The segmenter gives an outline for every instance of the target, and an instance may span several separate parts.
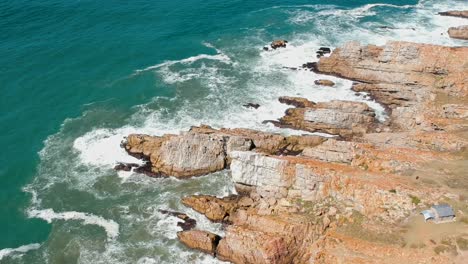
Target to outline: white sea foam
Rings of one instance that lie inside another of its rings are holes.
[[[0,260],[1,260],[6,257],[9,256],[16,254],[22,255],[23,254],[31,250],[35,250],[39,249],[41,245],[37,243],[35,243],[33,244],[23,245],[19,247],[15,248],[9,248],[1,249],[0,252]]]
[[[73,144],[74,148],[79,151],[81,161],[86,164],[91,164],[103,166],[108,165],[112,165],[117,162],[136,163],[141,164],[141,161],[127,154],[124,149],[120,147],[120,144],[123,139],[122,135],[126,135],[138,132],[133,128],[129,127],[125,127],[117,130],[105,129],[100,129],[94,130],[75,140]]]
[[[101,226],[105,230],[107,234],[108,240],[112,240],[117,238],[119,234],[119,225],[115,221],[102,218],[102,217],[87,213],[71,211],[58,213],[52,209],[48,209],[40,210],[32,209],[27,212],[29,217],[34,218],[39,218],[44,220],[50,223],[54,220],[78,220],[82,221],[86,225],[96,225]]]

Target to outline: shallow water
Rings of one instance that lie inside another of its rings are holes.
[[[187,212],[198,220],[200,227],[222,234],[221,228],[180,204],[180,197],[196,193],[226,195],[234,191],[227,171],[183,181],[175,179],[151,179],[144,176],[112,171],[116,161],[135,161],[118,147],[125,135],[133,132],[154,134],[177,133],[193,125],[208,124],[217,127],[246,127],[289,134],[302,132],[281,129],[262,124],[262,120],[279,118],[287,107],[276,100],[280,96],[302,96],[314,101],[341,99],[367,102],[384,119],[383,107],[349,90],[352,82],[331,77],[325,77],[336,82],[336,87],[317,87],[312,82],[320,77],[308,71],[291,71],[282,67],[297,67],[308,61],[316,61],[315,52],[319,46],[337,47],[350,40],[357,40],[363,43],[383,44],[390,39],[449,45],[467,45],[464,41],[449,39],[446,33],[448,26],[463,24],[463,19],[437,16],[438,11],[468,8],[466,1],[327,1],[327,5],[320,1],[198,1],[77,1],[67,0],[29,1],[12,0],[0,2],[0,32],[4,39],[0,43],[1,72],[0,141],[3,149],[0,159],[0,177],[2,181],[0,200],[0,263],[219,263],[216,259],[185,249],[176,239],[177,219],[159,214],[157,209],[169,209]],[[278,38],[290,40],[287,48],[269,52],[262,52],[263,46]],[[257,110],[242,108],[248,102],[260,103],[261,107]]]

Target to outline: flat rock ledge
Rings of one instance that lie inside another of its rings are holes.
[[[246,129],[225,129],[217,130],[207,126],[192,127],[190,131],[177,135],[152,136],[137,134],[130,134],[122,143],[122,147],[132,156],[145,160],[146,164],[140,168],[136,168],[137,172],[142,171],[153,177],[164,177],[171,176],[182,178],[202,175],[219,171],[228,168],[231,160],[230,156],[233,151],[258,151],[272,154],[295,155],[301,152],[305,147],[317,145],[323,142],[324,138],[316,136],[285,136]],[[119,165],[118,169],[123,166],[126,170],[128,166]]]
[[[462,10],[464,11],[458,10],[455,10],[451,11],[439,12],[439,15],[446,16],[451,16],[455,17],[468,18],[468,10]]]

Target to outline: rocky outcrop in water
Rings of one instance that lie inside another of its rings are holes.
[[[314,102],[298,97],[280,97],[279,101],[292,106],[279,121],[270,121],[278,126],[311,132],[320,132],[339,135],[331,139],[308,135],[286,136],[245,129],[214,129],[208,126],[194,127],[184,134],[157,137],[130,134],[123,146],[129,154],[146,160],[150,173],[180,177],[200,175],[229,168],[238,194],[222,198],[205,195],[184,196],[182,203],[207,217],[211,221],[223,223],[226,227],[223,238],[209,232],[191,230],[178,233],[179,239],[188,247],[204,251],[222,260],[237,263],[393,263],[448,263],[454,256],[439,254],[440,247],[448,247],[445,240],[406,245],[405,235],[411,227],[404,226],[411,216],[417,214],[423,204],[432,204],[442,201],[456,203],[467,200],[462,196],[468,187],[463,170],[468,144],[468,116],[467,103],[468,88],[467,47],[450,47],[402,42],[390,42],[384,46],[363,46],[354,41],[336,49],[329,57],[322,57],[318,63],[304,64],[309,68],[317,72],[354,80],[353,91],[367,93],[386,108],[388,117],[384,122],[377,121],[373,110],[364,103],[346,101]],[[468,210],[460,205],[459,214],[468,214]],[[134,165],[119,165],[126,170]]]
[[[464,18],[468,18],[468,10],[460,11],[455,10],[453,11],[439,12],[439,15],[446,16],[451,16]]]
[[[451,38],[461,39],[464,40],[468,40],[468,25],[463,25],[465,26],[451,27],[449,28],[448,33]]]
[[[283,40],[276,40],[272,42],[270,46],[271,46],[272,49],[283,48],[285,48],[288,42],[289,41]]]
[[[291,108],[287,110],[284,117],[274,124],[280,127],[292,128],[312,132],[322,132],[341,136],[347,138],[357,135],[361,135],[371,130],[376,122],[374,111],[364,103],[345,101],[336,101],[313,103],[305,103],[299,104],[284,100],[282,102],[300,106],[302,107]]]
[[[206,253],[213,255],[215,254],[217,245],[218,245],[220,238],[218,235],[206,231],[196,230],[186,231],[178,232],[177,235],[180,241],[190,248],[200,250]]]
[[[324,79],[320,79],[313,82],[317,85],[323,86],[327,86],[331,87],[335,85],[335,83],[329,80]]]
[[[242,151],[252,150],[269,153],[282,154],[296,154],[301,152],[305,147],[320,144],[325,139],[315,136],[306,136],[302,137],[294,136],[286,137],[276,134],[267,133],[246,129],[225,129],[217,130],[207,126],[194,127],[188,132],[178,135],[165,135],[160,137],[136,134],[129,135],[122,144],[125,149],[130,155],[146,160],[148,163],[143,166],[148,175],[156,177],[159,176],[172,176],[181,178],[202,175],[222,170],[228,167],[230,163],[230,154],[234,151]],[[123,168],[131,170],[131,166],[119,165],[117,169]],[[141,171],[141,167],[136,169]]]

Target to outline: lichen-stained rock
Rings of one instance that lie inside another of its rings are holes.
[[[464,40],[468,40],[468,25],[463,25],[465,26],[451,27],[449,28],[448,33],[451,38],[461,39]]]
[[[321,132],[338,135],[347,138],[357,135],[361,135],[368,132],[376,124],[375,114],[373,110],[364,103],[347,101],[339,101],[336,100],[328,102],[321,102],[316,104],[311,107],[301,108],[291,108],[287,110],[285,114],[276,125],[282,127],[288,127],[313,132]]]
[[[324,79],[320,79],[313,82],[317,85],[323,86],[327,86],[331,87],[335,85],[335,83],[333,81]]]
[[[439,15],[446,16],[451,16],[464,18],[468,18],[468,10],[455,10],[451,11],[439,12]]]
[[[200,250],[209,254],[214,255],[216,251],[216,248],[220,240],[220,236],[206,231],[196,230],[192,230],[188,231],[183,231],[176,233],[180,241],[190,248]]]
[[[238,196],[234,196],[219,198],[213,196],[205,195],[194,195],[192,196],[185,197],[182,199],[182,203],[198,212],[203,214],[212,221],[218,222],[225,221],[229,221],[229,217],[239,206],[238,204],[239,198]]]

